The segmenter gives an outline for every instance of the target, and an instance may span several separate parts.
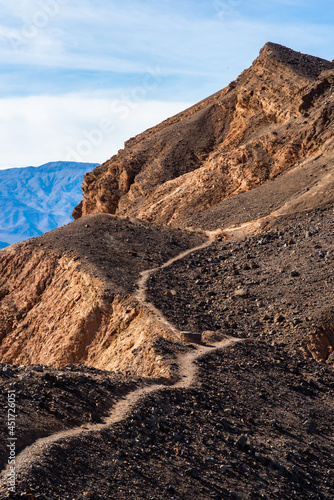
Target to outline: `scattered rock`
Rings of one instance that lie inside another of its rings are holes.
[[[293,270],[292,272],[291,270],[291,277],[299,277],[300,275],[300,274],[297,270]]]
[[[240,449],[244,450],[246,446],[247,442],[247,437],[246,435],[242,435],[237,439],[236,444]]]
[[[312,434],[316,433],[317,431],[317,426],[315,421],[311,419],[310,420],[306,420],[303,424],[304,427],[307,433]]]
[[[200,477],[200,473],[196,468],[192,468],[187,471],[190,476],[195,479],[199,479]]]
[[[283,323],[285,321],[285,317],[284,316],[280,314],[276,314],[274,317],[274,323]]]

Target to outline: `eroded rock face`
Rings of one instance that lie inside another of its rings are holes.
[[[127,141],[124,149],[108,161],[85,176],[83,185],[84,199],[73,212],[74,219],[86,214],[100,212],[134,216],[141,219],[175,226],[188,223],[194,213],[203,212],[228,197],[251,189],[278,175],[297,163],[315,154],[324,145],[328,153],[333,150],[333,134],[329,127],[334,117],[334,103],[332,96],[334,85],[334,64],[318,58],[301,54],[276,44],[268,43],[263,48],[251,67],[245,71],[225,89],[155,127]]]
[[[226,89],[129,141],[123,151],[85,177],[83,202],[76,212],[78,221],[38,238],[0,252],[0,362],[20,364],[40,363],[59,367],[68,363],[82,363],[106,370],[125,369],[137,375],[170,376],[171,367],[155,350],[157,338],[179,338],[172,324],[164,322],[158,311],[167,315],[177,293],[177,282],[184,276],[184,288],[173,323],[188,331],[193,325],[182,325],[186,317],[205,319],[207,309],[202,297],[206,290],[198,291],[199,302],[192,306],[197,285],[207,270],[206,260],[197,262],[193,271],[191,259],[185,259],[183,252],[207,240],[201,230],[223,230],[221,237],[247,241],[248,236],[265,232],[265,226],[276,220],[279,231],[287,216],[323,207],[328,217],[328,232],[332,233],[331,214],[334,197],[333,131],[331,126],[334,113],[333,87],[334,83],[334,65],[326,61],[297,53],[273,44],[267,44],[253,65]],[[244,302],[251,299],[254,283],[240,280],[241,271],[232,267],[230,274],[219,281],[219,293],[208,298],[217,309],[211,307],[208,322],[191,333],[200,334],[202,330],[220,330],[225,326],[226,304],[217,300],[226,284],[226,296]],[[173,290],[169,289],[170,280],[156,282],[152,302],[163,296],[155,311],[138,298],[139,277],[143,271],[152,270],[151,285],[159,274],[153,270],[178,255],[182,256]],[[333,335],[327,330],[317,332],[306,351],[320,360],[332,363]],[[271,291],[265,277],[259,301],[272,300],[278,290],[276,282]],[[199,233],[171,228],[170,225],[190,225]],[[302,223],[303,232],[310,232],[310,219],[306,216]],[[292,222],[291,237],[284,243],[288,248],[296,233]],[[213,247],[204,254],[210,263],[215,251]],[[302,278],[298,297],[305,293],[306,285]],[[304,274],[309,276],[312,265],[306,260]],[[207,283],[212,283],[219,273],[215,268]],[[323,259],[328,273],[331,253]],[[292,317],[291,335],[296,338],[295,327]],[[263,329],[260,316],[253,322]],[[327,235],[322,234],[328,252]],[[267,250],[259,261],[268,257]],[[287,259],[285,249],[281,259]],[[311,292],[321,296],[316,289]]]
[[[137,374],[155,376],[170,376],[169,367],[153,348],[159,334],[169,339],[173,333],[144,307],[134,296],[135,287],[141,271],[161,264],[181,251],[200,243],[205,237],[192,233],[156,227],[107,215],[87,216],[78,221],[33,240],[10,247],[0,253],[0,358],[2,363],[27,364],[42,364],[60,367],[70,363],[82,363],[106,370],[125,369]]]

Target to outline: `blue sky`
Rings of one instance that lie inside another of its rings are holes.
[[[0,168],[40,164],[48,161],[67,160],[102,162],[120,149],[128,138],[224,87],[256,58],[261,47],[268,41],[280,43],[296,50],[332,60],[334,56],[334,1],[264,0],[124,0],[120,1],[94,0],[0,0]]]

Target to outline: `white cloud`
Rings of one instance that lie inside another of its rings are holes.
[[[153,0],[35,0],[0,0],[0,62],[3,68],[0,83],[0,95],[25,95],[41,93],[53,94],[53,97],[43,96],[0,99],[0,135],[2,144],[0,163],[3,167],[42,163],[50,160],[65,159],[69,151],[87,150],[83,161],[103,161],[119,149],[126,139],[187,106],[189,101],[197,100],[225,86],[256,58],[259,50],[265,42],[271,41],[283,44],[297,50],[333,60],[334,33],[330,16],[319,21],[317,4],[310,1],[295,0],[252,1],[240,0],[167,0],[158,2]],[[150,68],[157,68],[163,79],[162,84],[134,99],[126,97],[137,106],[130,107],[116,101],[122,88],[138,84],[132,91],[134,95],[141,90]],[[111,132],[101,131],[103,118],[111,120],[114,126]],[[112,92],[103,93],[86,90],[94,88],[96,81],[96,87],[111,88]],[[322,2],[333,7],[334,2]],[[129,116],[122,118],[130,108]],[[114,101],[113,112],[109,106]]]
[[[147,64],[159,64],[166,73],[180,75],[217,75],[225,63],[231,68],[235,68],[235,77],[266,41],[278,41],[290,46],[298,38],[299,45],[307,47],[311,54],[315,37],[322,57],[326,57],[334,41],[334,31],[330,22],[326,25],[317,23],[315,19],[294,19],[290,22],[286,22],[288,9],[299,5],[300,0],[276,0],[270,4],[257,0],[249,3],[243,0],[213,0],[209,2],[161,2],[130,0],[108,2],[97,0],[33,0],[19,3],[16,7],[14,2],[1,2],[15,20],[9,28],[15,28],[15,36],[7,36],[7,44],[1,44],[0,61],[13,64],[32,65],[125,73],[143,73]],[[262,5],[265,13],[278,13],[277,20],[259,18]],[[59,6],[49,16],[45,10],[49,4]],[[206,15],[201,17],[198,10],[201,4]],[[308,38],[311,32],[312,41]]]
[[[143,101],[137,100],[135,95],[126,101],[101,97],[92,98],[81,94],[58,96],[41,96],[21,98],[0,99],[1,116],[0,123],[0,134],[2,141],[0,161],[0,168],[7,168],[17,166],[39,165],[50,161],[67,160],[89,162],[103,162],[117,152],[131,136],[135,135],[188,107],[190,103],[182,102],[168,102]]]

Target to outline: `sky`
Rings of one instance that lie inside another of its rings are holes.
[[[155,0],[14,0],[0,0],[0,168],[10,168],[16,166],[40,165],[50,161],[64,161],[103,162],[122,148],[126,140],[223,88],[253,62],[264,43],[271,41],[285,45],[298,51],[333,60],[334,56],[334,0]]]

